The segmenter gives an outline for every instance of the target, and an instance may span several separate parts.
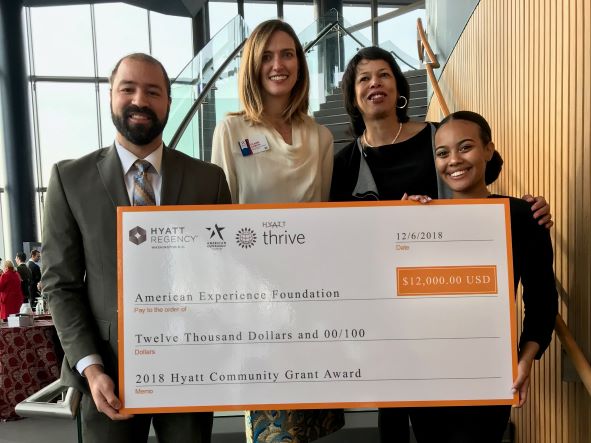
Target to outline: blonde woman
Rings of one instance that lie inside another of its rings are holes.
[[[239,75],[239,95],[243,111],[231,114],[216,126],[213,139],[212,162],[224,168],[234,203],[270,203],[327,201],[329,196],[333,161],[333,138],[328,129],[315,123],[308,115],[309,76],[303,48],[291,26],[280,20],[270,20],[259,24],[245,43]],[[309,442],[339,429],[343,424],[342,411],[325,410],[319,411],[308,410],[304,411],[246,411],[247,441],[259,443]]]
[[[260,24],[253,32],[245,45],[239,75],[239,93],[242,111],[230,115],[217,125],[214,133],[212,149],[212,162],[222,167],[227,175],[233,203],[263,203],[327,201],[329,196],[333,159],[333,137],[328,129],[315,123],[308,115],[309,76],[303,49],[290,25],[279,20],[270,20]]]

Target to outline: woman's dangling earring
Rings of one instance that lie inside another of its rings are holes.
[[[404,104],[400,106],[397,105],[396,107],[400,109],[402,109],[406,107],[408,103],[407,97],[400,95],[397,101],[400,99],[404,99]]]

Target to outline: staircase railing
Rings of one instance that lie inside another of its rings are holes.
[[[587,391],[591,396],[591,366],[580,348],[577,344],[572,334],[562,318],[560,314],[556,317],[555,331],[562,345],[574,366],[576,371],[587,390]]]
[[[195,114],[209,93],[215,83],[219,78],[226,68],[235,57],[239,55],[247,40],[243,40],[233,51],[229,57],[222,63],[212,76],[211,78],[202,89],[197,98],[193,103],[185,116],[182,120],[178,128],[173,135],[168,145],[171,149],[175,149],[181,138]]]
[[[556,318],[555,329],[556,334],[560,341],[562,346],[571,360],[579,377],[588,391],[591,396],[591,366],[581,349],[577,344],[571,332],[559,313]],[[440,67],[437,57],[433,52],[428,42],[420,17],[417,21],[418,39],[417,41],[420,61],[424,63],[435,94],[438,100],[444,116],[450,115],[449,109],[443,96],[438,82],[434,74],[434,69]],[[425,62],[423,57],[426,51],[429,60]]]
[[[449,109],[441,91],[439,84],[433,70],[440,67],[437,57],[432,50],[428,42],[420,17],[417,20],[418,42],[417,40],[418,45],[419,59],[425,66],[428,76],[443,113],[445,117],[450,114]],[[425,51],[429,59],[426,62],[424,57]]]
[[[358,44],[362,47],[366,46],[361,42],[350,32],[344,27],[340,24],[338,20],[335,20],[324,27],[318,34],[315,39],[304,45],[303,49],[305,53],[306,53],[312,48],[323,38],[330,32],[334,29],[332,28],[336,26],[340,29],[339,30],[345,33],[349,36]]]

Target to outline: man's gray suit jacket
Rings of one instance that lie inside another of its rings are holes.
[[[43,285],[65,355],[61,376],[63,383],[88,393],[88,386],[75,369],[75,364],[82,358],[91,354],[100,354],[105,364],[105,370],[117,384],[117,267],[116,244],[116,206],[131,206],[124,181],[122,167],[115,146],[98,150],[79,159],[62,161],[54,166],[49,184],[45,203],[43,239]],[[164,147],[161,170],[162,178],[161,205],[177,205],[231,203],[231,199],[224,173],[219,167],[198,160],[176,151]],[[155,272],[147,262],[146,272]]]

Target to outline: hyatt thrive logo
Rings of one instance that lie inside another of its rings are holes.
[[[239,246],[245,249],[251,248],[256,243],[257,237],[255,232],[250,228],[241,228],[236,235],[236,241]]]
[[[129,241],[137,245],[139,245],[146,241],[147,238],[146,231],[142,228],[139,226],[135,227],[129,231]]]

